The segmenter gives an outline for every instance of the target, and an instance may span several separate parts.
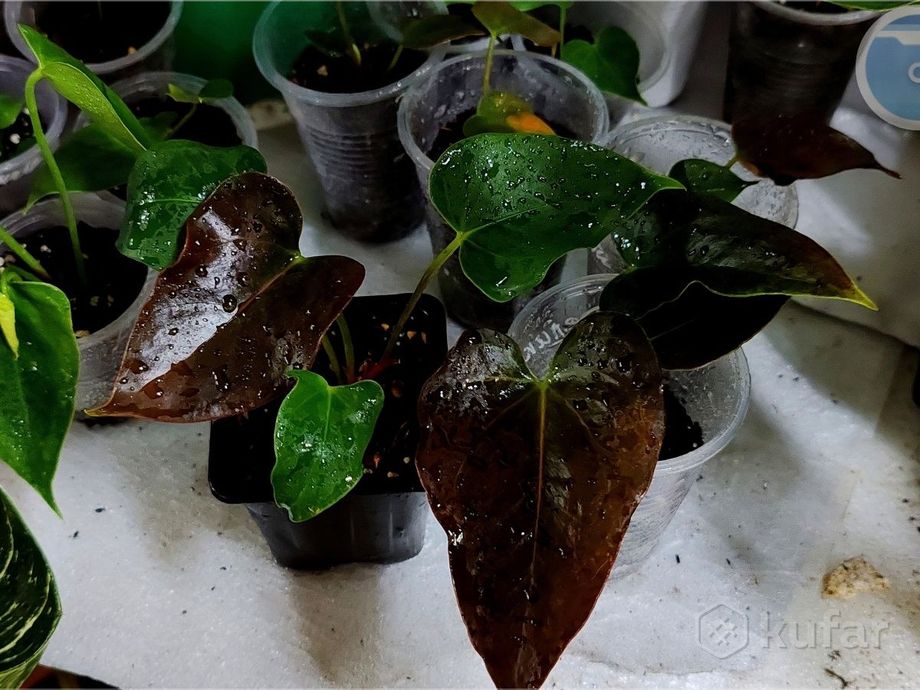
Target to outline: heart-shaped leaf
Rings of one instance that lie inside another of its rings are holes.
[[[609,26],[600,30],[596,35],[593,43],[578,39],[566,42],[561,48],[561,58],[565,61],[583,72],[603,91],[640,102],[645,103],[638,89],[639,51],[635,41],[625,30],[615,26]]]
[[[364,279],[363,266],[350,258],[338,256],[303,258],[297,250],[303,220],[292,192],[278,181],[261,173],[245,173],[222,183],[187,220],[185,246],[177,261],[158,276],[153,292],[133,328],[111,400],[91,414],[143,417],[176,422],[199,422],[245,413],[276,398],[290,386],[289,370],[310,368],[325,331],[347,304]]]
[[[37,664],[55,630],[61,615],[61,606],[53,575],[34,538],[7,496],[0,490],[0,688],[18,688],[23,684]]]
[[[183,225],[190,214],[221,182],[235,175],[249,171],[266,172],[267,164],[259,152],[247,146],[227,147],[212,147],[196,142],[181,140],[171,140],[157,144],[139,156],[128,178],[128,200],[125,220],[118,242],[118,248],[125,255],[158,270],[162,270],[174,262],[179,246]]]
[[[552,263],[573,249],[594,247],[661,189],[682,188],[678,182],[657,174],[605,148],[560,137],[512,134],[487,134],[465,139],[449,148],[434,165],[429,180],[430,199],[447,224],[457,233],[461,265],[466,275],[492,300],[504,303],[530,290],[542,280]]]
[[[0,378],[4,387],[4,395],[0,397],[0,457],[41,495],[51,507],[57,510],[53,497],[52,484],[63,442],[72,421],[79,364],[79,354],[71,323],[69,299],[58,288],[42,282],[20,280],[7,269],[0,277],[0,290],[14,310],[13,324],[18,342],[17,352],[10,347],[8,336],[0,342]]]
[[[17,119],[22,112],[24,105],[24,98],[12,96],[4,93],[0,93],[0,129],[4,129],[11,126]]]
[[[483,30],[459,16],[448,14],[437,14],[423,17],[411,22],[402,30],[402,44],[404,48],[419,50],[425,50],[446,42],[484,34]]]
[[[477,2],[473,8],[473,14],[489,32],[493,37],[508,34],[518,34],[540,46],[551,47],[557,44],[560,40],[559,32],[513,6],[507,2]]]
[[[728,168],[722,165],[701,159],[686,159],[675,164],[669,172],[669,176],[681,182],[687,190],[703,195],[712,195],[727,202],[731,202],[747,187],[757,184],[757,180],[745,180],[737,176]]]
[[[900,180],[900,174],[881,165],[870,151],[848,136],[830,127],[820,116],[810,113],[791,115],[775,114],[747,117],[732,124],[732,134],[740,160],[755,174],[769,178],[779,185],[787,185],[798,179],[820,178],[851,169],[876,169]]]
[[[292,371],[297,383],[281,404],[276,423],[274,441],[276,461],[271,477],[276,504],[288,510],[291,521],[298,522],[308,520],[336,503],[355,487],[364,474],[363,458],[384,402],[384,391],[376,381],[360,381],[351,385],[329,386],[323,376],[307,371]]]
[[[78,107],[81,111],[129,149],[141,151],[152,143],[143,127],[128,107],[114,91],[103,82],[81,62],[53,43],[36,29],[20,23],[19,31],[36,58],[42,77],[48,80],[58,93]]]
[[[616,277],[603,292],[601,305],[603,309],[628,315],[637,321],[652,343],[662,367],[669,370],[698,368],[735,350],[765,327],[789,298],[782,296],[729,297],[714,293],[673,266],[666,265],[661,267],[637,269]]]
[[[488,91],[481,96],[476,112],[463,125],[464,136],[469,137],[485,133],[509,133],[514,132],[551,135],[555,134],[551,127],[544,121],[533,113],[532,108],[528,102],[510,93],[497,91]]]
[[[619,315],[598,312],[582,320],[563,341],[544,379],[533,377],[518,346],[507,336],[489,331],[467,332],[423,390],[418,408],[423,431],[416,462],[433,510],[448,536],[450,567],[460,608],[472,642],[498,687],[538,687],[572,638],[584,624],[605,584],[631,516],[650,483],[659,452],[664,427],[661,372],[649,342],[634,321]]]

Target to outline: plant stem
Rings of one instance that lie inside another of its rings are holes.
[[[490,79],[494,56],[494,51],[497,40],[497,37],[495,33],[490,33],[490,37],[485,60],[485,65],[483,79],[483,86],[482,90],[484,95],[490,91]]]
[[[726,170],[730,170],[735,164],[739,162],[740,157],[738,153],[735,153],[729,161],[723,166]]]
[[[552,47],[551,54],[552,57],[556,57],[557,51],[557,47],[561,52],[561,48],[564,43],[564,37],[567,12],[567,8],[564,6],[560,6],[559,9],[560,16],[559,25],[559,30],[560,38],[559,42]]]
[[[180,119],[178,123],[167,132],[166,139],[170,139],[193,117],[197,110],[199,103],[194,103],[186,114]]]
[[[50,276],[35,257],[32,256],[24,246],[20,243],[4,228],[0,225],[0,240],[9,250],[13,254],[34,273],[45,280],[50,281]]]
[[[378,361],[382,363],[390,356],[402,331],[430,281],[447,261],[460,247],[464,240],[464,236],[459,234],[435,256],[422,275],[415,289],[397,322],[391,330],[389,339],[382,355]]]
[[[45,164],[48,168],[60,197],[75,259],[77,273],[83,286],[87,286],[87,279],[83,255],[81,250],[77,228],[77,224],[71,199],[60,169],[45,136],[40,119],[36,96],[36,86],[42,77],[40,69],[36,69],[28,77],[25,87],[25,100],[33,128],[33,133]]]
[[[327,333],[322,339],[321,343],[325,353],[329,361],[330,368],[337,381],[341,384],[345,382],[342,376],[342,372],[340,364],[333,345]]]
[[[397,48],[387,68],[387,71],[390,71],[394,69],[403,53],[404,47],[401,43]]]
[[[336,4],[337,12],[340,24],[346,44],[347,50],[355,64],[360,67],[362,62],[362,58],[361,53],[351,34],[345,13],[344,4],[342,0],[337,0]]]
[[[352,337],[346,320],[341,313],[336,320],[341,335],[345,362],[345,366],[344,373],[346,382],[351,383],[355,381],[355,368],[354,351]]]

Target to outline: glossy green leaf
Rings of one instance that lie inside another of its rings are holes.
[[[574,4],[572,1],[562,0],[553,1],[541,0],[513,0],[508,3],[515,8],[523,12],[528,12],[546,6],[555,6],[564,9],[568,9]]]
[[[484,34],[483,30],[459,16],[448,14],[437,14],[420,18],[411,22],[402,31],[402,44],[404,48],[424,50],[446,42]]]
[[[848,136],[832,128],[818,115],[811,113],[801,113],[796,115],[768,114],[746,117],[733,123],[732,134],[740,161],[755,174],[769,178],[779,185],[788,185],[798,179],[820,178],[851,169],[875,169],[900,180],[898,173],[881,165],[870,151]]]
[[[90,120],[97,123],[116,139],[129,149],[142,150],[152,143],[143,127],[128,107],[114,91],[102,81],[81,62],[56,45],[32,26],[20,24],[18,29],[35,56],[42,76],[50,82],[55,90],[85,113]]]
[[[510,133],[515,132],[554,135],[553,130],[540,118],[533,114],[532,108],[528,102],[508,92],[487,91],[480,99],[475,113],[463,125],[464,136],[469,137],[485,133]]]
[[[229,147],[213,147],[195,142],[182,140],[171,140],[157,144],[139,157],[129,176],[126,216],[118,242],[120,252],[159,271],[173,263],[178,252],[181,232],[187,218],[198,205],[224,180],[247,171],[265,172],[268,166],[259,152],[247,146]]]
[[[279,181],[261,173],[248,172],[222,182],[190,215],[185,225],[185,241],[179,258],[158,275],[154,287],[131,332],[109,401],[88,413],[92,415],[138,417],[178,423],[202,422],[247,413],[284,395],[291,386],[290,369],[310,369],[324,334],[361,285],[365,272],[361,264],[345,256],[303,257],[297,249],[304,222],[293,193]]]
[[[686,159],[675,164],[669,173],[670,177],[679,181],[689,190],[698,194],[715,196],[727,202],[731,202],[747,187],[757,184],[757,180],[744,180],[723,165],[700,159]]]
[[[369,380],[341,386],[329,386],[323,376],[307,371],[292,371],[290,375],[298,381],[279,408],[274,437],[276,461],[271,477],[276,503],[287,510],[292,521],[297,522],[308,520],[339,501],[357,485],[364,473],[363,456],[374,432],[376,421],[383,407],[384,393],[379,383]]]
[[[644,104],[645,102],[638,90],[639,50],[633,38],[624,30],[614,25],[601,29],[596,35],[593,43],[578,39],[566,42],[561,48],[561,58],[565,61],[583,72],[603,91],[637,101]]]
[[[5,344],[0,345],[0,379],[3,383],[3,394],[0,398],[0,457],[41,495],[56,510],[52,489],[52,482],[63,442],[72,420],[79,363],[79,355],[71,324],[70,305],[66,295],[54,286],[42,282],[20,280],[4,272],[0,287],[15,308],[15,327],[19,342],[18,356]]]
[[[14,359],[18,358],[19,344],[15,323],[15,306],[9,296],[4,292],[0,292],[0,334],[2,334],[3,339],[12,352]]]
[[[654,173],[605,148],[560,137],[514,134],[486,134],[462,140],[447,150],[435,164],[429,180],[429,196],[442,217],[457,234],[460,262],[465,273],[491,300],[507,302],[539,284],[554,261],[573,249],[594,247],[661,189],[681,188],[678,182]]]
[[[543,379],[529,372],[519,346],[508,336],[490,331],[469,331],[462,336],[443,367],[428,380],[418,402],[422,432],[416,461],[432,510],[446,532],[451,573],[461,612],[472,642],[498,688],[540,687],[573,636],[581,629],[606,583],[631,516],[651,481],[663,438],[664,418],[661,372],[648,340],[636,323],[621,315],[597,312],[581,320],[563,340]]]
[[[24,98],[11,96],[4,93],[0,93],[0,129],[4,129],[10,126],[16,121],[23,109],[24,105]]]
[[[0,489],[0,688],[17,688],[23,684],[37,664],[58,624],[61,614],[60,601],[53,575],[45,558],[30,532],[8,497]]]
[[[507,34],[518,34],[543,47],[552,47],[560,42],[560,35],[558,31],[550,27],[531,16],[517,9],[507,2],[493,1],[476,3],[473,8],[473,14],[494,37]]]
[[[226,79],[215,79],[209,81],[196,92],[189,91],[177,84],[173,83],[168,84],[167,91],[170,98],[177,102],[192,104],[199,104],[232,97],[233,93],[233,83]]]

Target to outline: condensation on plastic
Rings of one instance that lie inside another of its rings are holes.
[[[42,162],[41,154],[36,144],[28,150],[0,164],[0,214],[8,214],[23,207],[28,197],[34,172]],[[36,92],[36,97],[47,140],[52,149],[56,149],[67,120],[67,103],[46,83],[39,83]],[[5,56],[0,56],[0,93],[22,99],[26,80],[35,67],[23,59]]]
[[[603,95],[583,74],[559,60],[536,54],[502,50],[495,52],[491,80],[492,88],[519,96],[529,102],[536,113],[550,122],[565,126],[581,140],[599,143],[607,131],[608,114]],[[458,55],[439,64],[428,77],[418,82],[404,97],[399,110],[399,137],[415,165],[419,181],[424,190],[434,162],[428,155],[441,128],[456,121],[459,116],[476,108],[482,89],[485,53]],[[446,263],[439,274],[439,283],[443,300],[451,317],[467,326],[506,329],[515,315],[535,294],[558,282],[562,268],[562,260],[553,266],[545,279],[532,293],[502,304],[493,303],[466,278],[456,256]],[[435,254],[444,248],[455,234],[442,220],[433,206],[428,203],[427,224]]]
[[[150,40],[132,53],[116,59],[100,63],[87,63],[87,67],[108,82],[125,78],[132,74],[157,69],[167,69],[171,67],[173,54],[172,37],[181,15],[183,0],[171,0],[170,12],[164,24]],[[4,22],[9,38],[22,55],[34,63],[34,56],[17,29],[19,23],[35,26],[37,13],[46,6],[54,7],[52,2],[35,2],[11,0],[4,3]]]
[[[740,349],[700,369],[664,372],[668,387],[683,403],[690,417],[702,427],[704,444],[690,453],[658,462],[650,487],[633,516],[614,567],[613,577],[622,577],[635,571],[652,552],[686,496],[697,475],[700,466],[712,458],[730,442],[746,415],[750,397],[750,376],[744,352]],[[542,294],[520,312],[508,332],[522,348],[527,365],[537,374],[544,374],[554,353],[565,336],[580,319],[597,308],[603,289],[614,274],[589,276],[569,285],[557,287]]]
[[[137,298],[120,316],[103,328],[77,340],[80,354],[80,368],[75,402],[78,418],[82,418],[82,410],[94,407],[106,400],[111,392],[130,332],[143,304],[152,289],[155,273],[148,271],[147,281]],[[58,198],[37,203],[25,214],[16,213],[0,222],[12,235],[20,240],[42,229],[65,224],[62,208]],[[124,204],[115,200],[103,199],[93,194],[73,194],[72,199],[77,220],[95,228],[119,229],[124,215]]]
[[[698,158],[721,164],[728,162],[735,153],[729,124],[704,118],[677,116],[663,116],[640,120],[615,129],[604,143],[607,147],[659,173],[667,174],[673,165],[679,161],[691,158]],[[761,179],[758,183],[745,189],[734,201],[737,206],[753,214],[794,228],[798,215],[798,198],[793,186],[781,187],[766,179]],[[614,242],[608,237],[588,254],[588,273],[620,272],[622,264]],[[737,163],[731,170],[744,179],[758,179]]]

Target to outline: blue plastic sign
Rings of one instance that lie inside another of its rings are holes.
[[[920,6],[908,6],[884,14],[868,31],[861,44],[856,70],[858,85],[867,104],[880,118],[898,127],[911,130],[920,130]]]

